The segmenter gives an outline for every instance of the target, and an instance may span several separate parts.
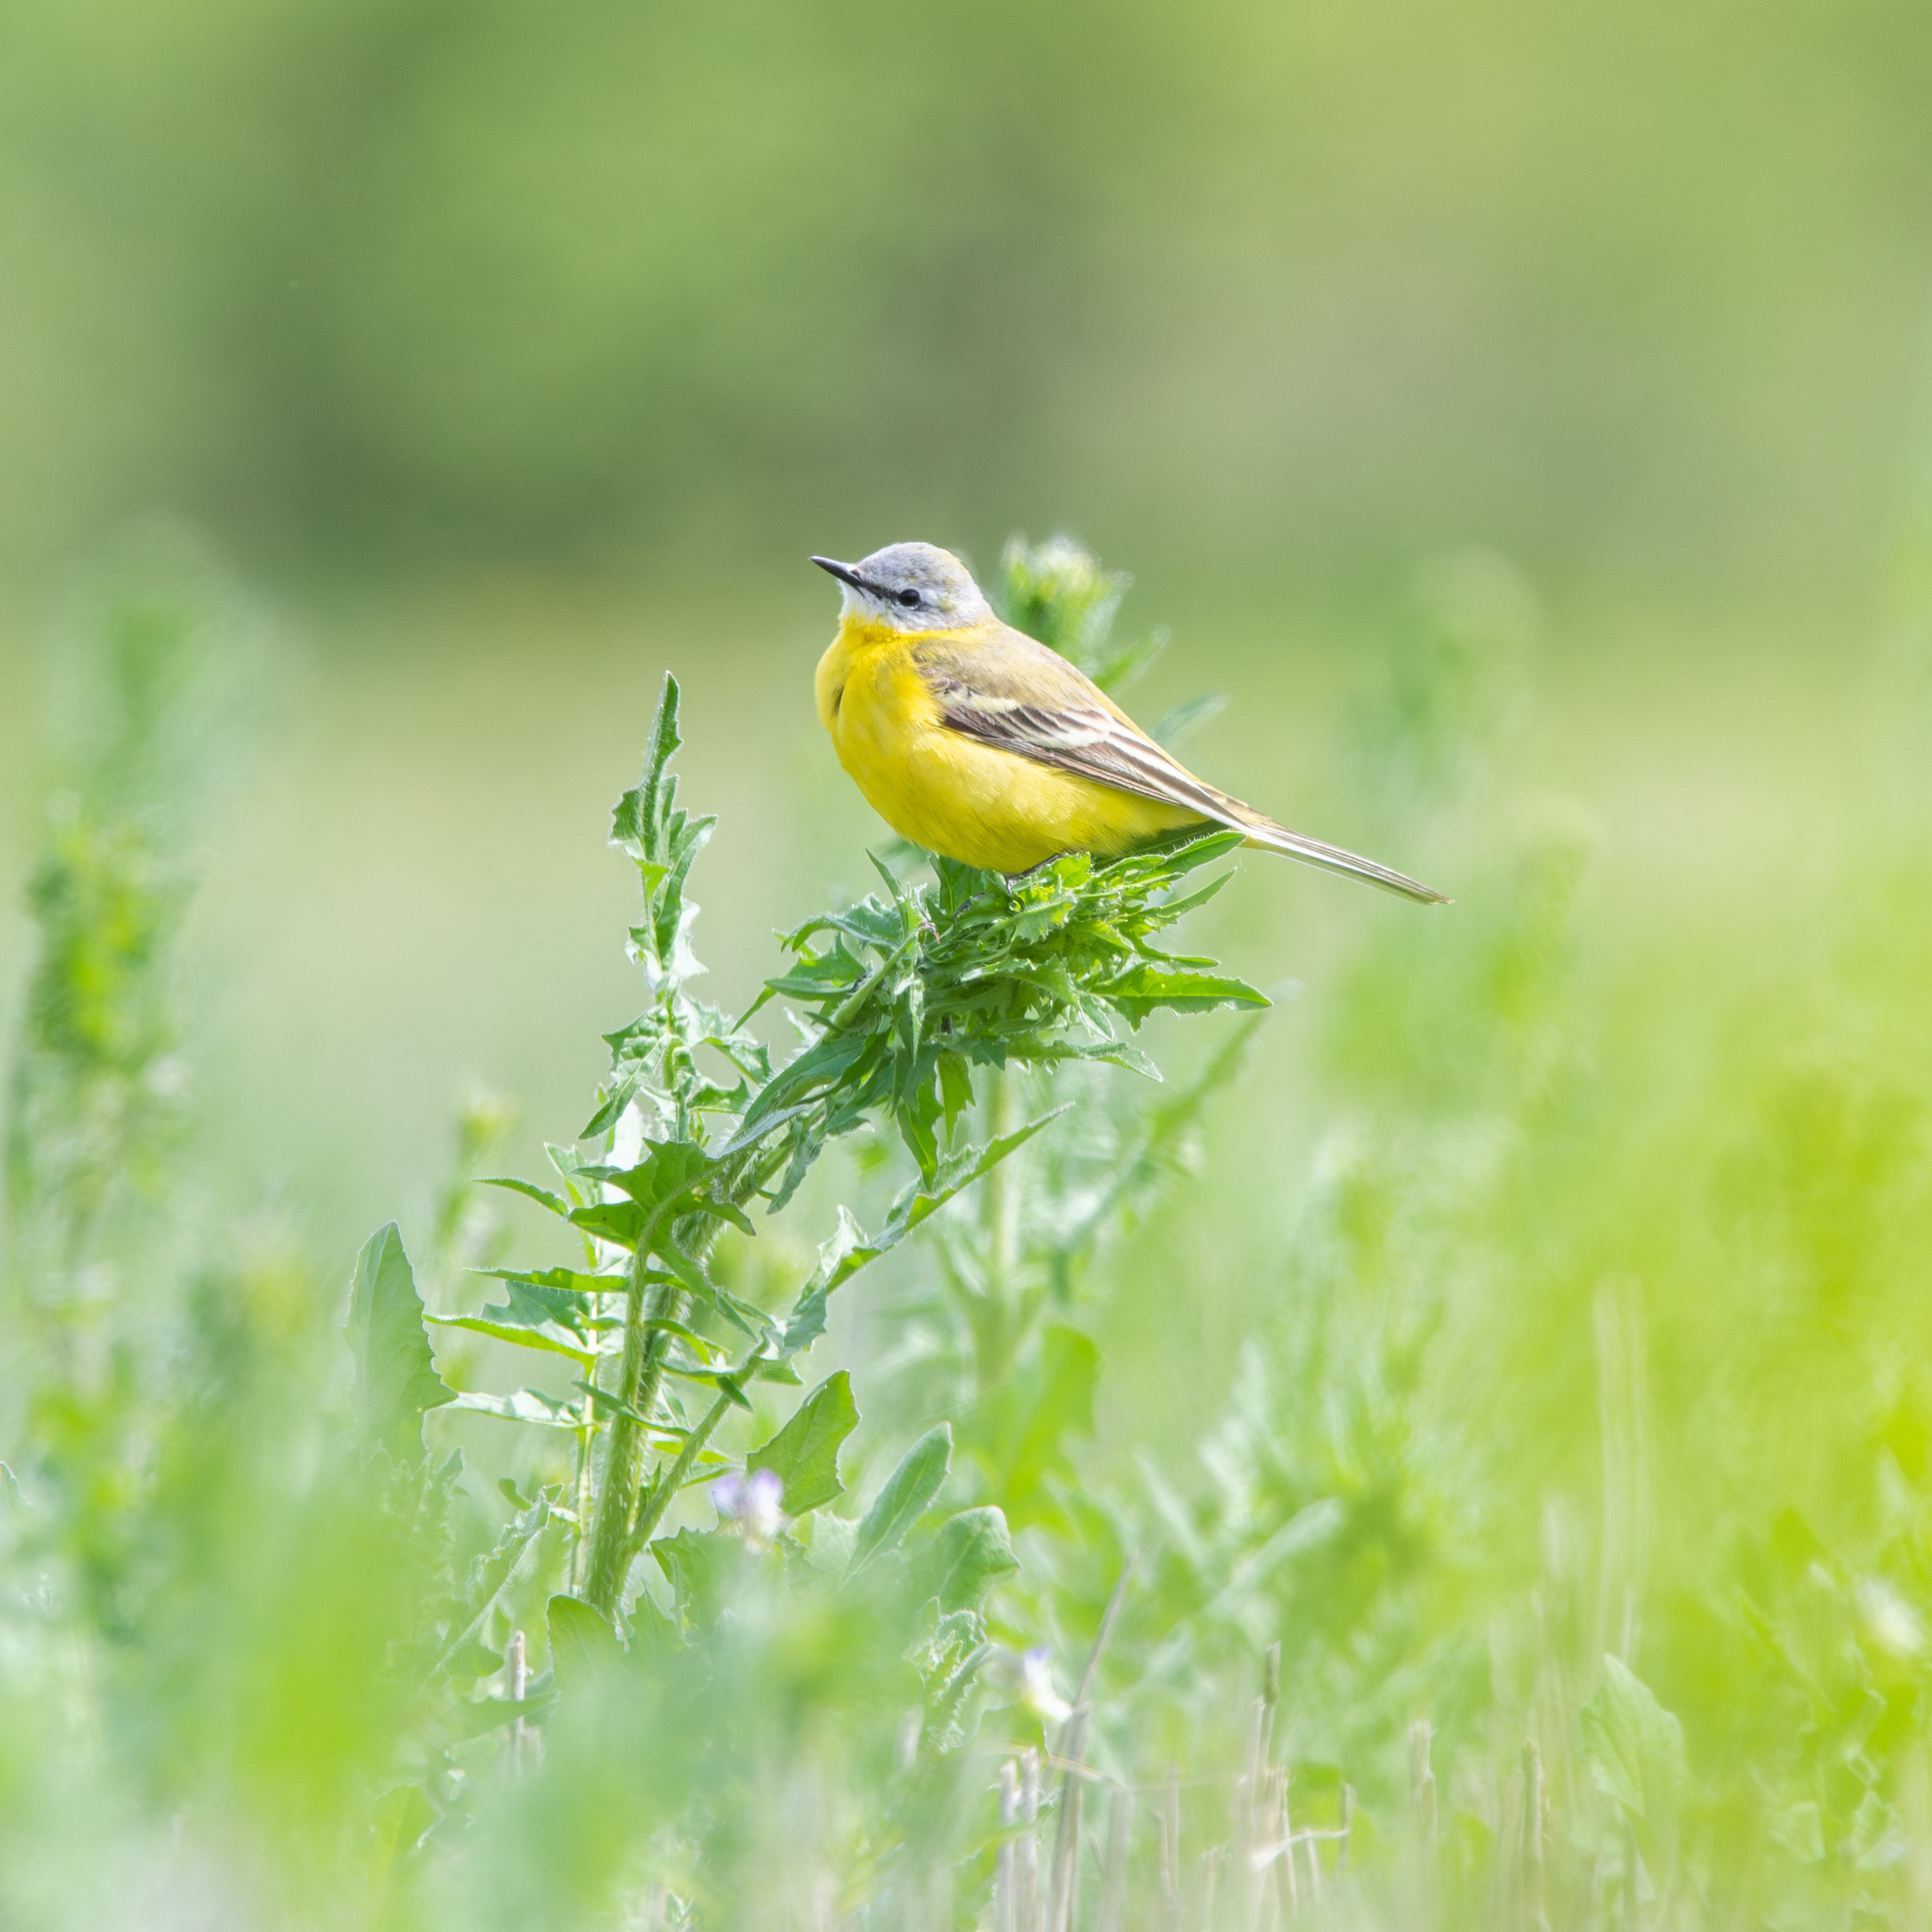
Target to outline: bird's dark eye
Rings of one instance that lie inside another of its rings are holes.
[[[921,602],[920,595],[916,591],[908,589],[897,593],[897,600],[901,606],[909,608],[917,606]]]

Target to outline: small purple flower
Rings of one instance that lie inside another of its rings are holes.
[[[745,1474],[734,1471],[721,1475],[710,1486],[710,1495],[722,1524],[733,1524],[743,1535],[747,1548],[756,1552],[766,1548],[775,1537],[784,1521],[780,1505],[783,1497],[783,1480],[772,1470],[760,1470]]]
[[[987,1682],[1000,1690],[1015,1705],[1046,1724],[1062,1724],[1071,1714],[1071,1708],[1055,1686],[1048,1646],[1039,1644],[1021,1653],[997,1645],[988,1661],[984,1673]]]
[[[1070,1716],[1072,1708],[1058,1693],[1054,1684],[1049,1648],[1041,1644],[1028,1649],[1020,1657],[1021,1704],[1046,1723],[1060,1723]]]

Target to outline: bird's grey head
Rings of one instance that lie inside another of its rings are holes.
[[[991,616],[990,606],[966,567],[952,554],[924,542],[899,542],[881,549],[852,565],[819,556],[810,559],[842,582],[845,614],[910,633],[959,629]]]

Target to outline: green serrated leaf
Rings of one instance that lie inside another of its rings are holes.
[[[1243,982],[1228,976],[1185,971],[1154,964],[1142,964],[1100,988],[1101,996],[1137,1025],[1155,1010],[1164,1007],[1179,1012],[1206,1011],[1221,1007],[1264,1008],[1271,1004],[1264,994]]]
[[[469,1273],[511,1283],[521,1283],[532,1288],[552,1290],[575,1296],[624,1293],[628,1288],[628,1273],[594,1274],[561,1267],[539,1270],[500,1268],[472,1269]]]
[[[725,1357],[727,1353],[717,1344],[697,1334],[686,1324],[667,1317],[651,1317],[640,1322],[640,1327],[646,1332],[658,1332],[673,1335],[699,1352],[715,1359]]]
[[[641,1075],[634,1074],[612,1082],[608,1088],[600,1090],[599,1105],[578,1133],[578,1139],[588,1141],[593,1141],[613,1130],[631,1104],[642,1083]]]
[[[743,1128],[714,1150],[714,1158],[722,1160],[742,1151],[780,1127],[811,1110],[812,1103],[807,1102],[764,1114],[752,1125]]]
[[[799,1353],[824,1333],[828,1296],[863,1267],[890,1250],[949,1202],[1067,1110],[1063,1106],[979,1148],[968,1148],[939,1162],[932,1181],[916,1183],[900,1193],[878,1235],[868,1237],[841,1205],[837,1231],[820,1249],[820,1265],[803,1290],[788,1320],[781,1350],[786,1357]]]
[[[597,1359],[594,1348],[587,1346],[585,1338],[553,1324],[542,1326],[491,1319],[496,1311],[487,1308],[481,1314],[471,1316],[427,1316],[425,1320],[436,1325],[466,1330],[510,1345],[563,1355],[588,1368]]]
[[[654,1421],[623,1401],[620,1397],[587,1381],[579,1380],[573,1384],[589,1398],[592,1406],[600,1414],[625,1418],[646,1431],[676,1438],[688,1434],[686,1430]]]
[[[680,691],[675,677],[666,672],[643,756],[643,774],[638,786],[624,793],[613,810],[610,841],[656,877],[645,876],[646,891],[660,881],[666,870],[661,848],[663,824],[670,803],[667,793],[667,767],[682,742],[678,727]]]
[[[949,1473],[952,1449],[951,1425],[942,1423],[917,1441],[891,1475],[862,1520],[855,1541],[851,1574],[858,1574],[872,1560],[895,1549],[936,1496]]]
[[[952,1140],[958,1119],[973,1105],[973,1091],[969,1063],[960,1054],[942,1051],[938,1057],[937,1069],[947,1141]]]
[[[672,1240],[668,1233],[660,1232],[654,1241],[653,1250],[667,1271],[692,1294],[716,1305],[724,1311],[724,1303],[699,1261]]]
[[[486,1306],[477,1315],[428,1316],[428,1322],[478,1333],[513,1345],[558,1353],[587,1365],[594,1361],[597,1350],[582,1324],[590,1320],[588,1299],[574,1291],[512,1277],[508,1303]]]
[[[1114,1064],[1158,1083],[1164,1083],[1164,1076],[1156,1063],[1142,1051],[1124,1041],[1111,1041],[1104,1042],[1079,1046],[1073,1057],[1096,1062]]]
[[[747,1213],[734,1202],[712,1196],[701,1196],[695,1203],[696,1211],[725,1222],[741,1233],[755,1237],[758,1231],[756,1225]]]
[[[747,1457],[747,1470],[770,1470],[784,1481],[782,1507],[786,1515],[797,1518],[836,1499],[844,1491],[837,1464],[840,1448],[860,1419],[851,1393],[849,1374],[840,1371],[813,1389],[776,1435]]]
[[[647,1143],[647,1150],[635,1165],[624,1169],[593,1164],[581,1170],[588,1176],[613,1185],[647,1212],[675,1202],[710,1178],[715,1163],[705,1148],[688,1140]]]
[[[497,1188],[519,1193],[534,1201],[559,1217],[567,1217],[570,1211],[569,1205],[561,1196],[529,1182],[511,1176],[482,1176],[477,1178],[475,1185]]]
[[[1169,896],[1162,904],[1163,922],[1175,920],[1213,899],[1230,883],[1237,874],[1232,870],[1215,875],[1191,892]]]
[[[664,1365],[664,1372],[671,1376],[687,1381],[699,1382],[714,1387],[730,1404],[750,1412],[753,1406],[743,1392],[741,1386],[742,1376],[737,1373],[699,1367],[691,1364],[668,1361]]]
[[[631,1200],[597,1202],[566,1211],[566,1218],[574,1226],[598,1239],[625,1249],[633,1250],[644,1230],[649,1216]]]
[[[575,1289],[524,1279],[511,1279],[508,1285],[508,1301],[503,1304],[487,1306],[481,1312],[487,1318],[509,1324],[532,1327],[558,1326],[575,1329],[590,1318],[591,1306],[588,1296]]]
[[[454,1395],[451,1407],[462,1410],[522,1423],[575,1430],[584,1427],[584,1420],[574,1404],[551,1396],[541,1391],[526,1388],[506,1395],[469,1391]]]
[[[439,1374],[425,1328],[424,1307],[396,1224],[389,1224],[373,1235],[358,1257],[344,1334],[355,1366],[352,1398],[362,1441],[371,1447],[380,1443],[398,1460],[419,1461],[424,1454],[422,1418],[427,1410],[457,1399]]]
[[[781,1108],[842,1078],[875,1044],[866,1034],[832,1035],[812,1044],[773,1076],[747,1111],[734,1143],[745,1144],[747,1138],[769,1130]]]

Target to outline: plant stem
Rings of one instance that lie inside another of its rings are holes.
[[[661,1382],[663,1358],[671,1340],[664,1330],[647,1328],[646,1320],[682,1319],[684,1295],[668,1283],[646,1293],[647,1251],[641,1246],[634,1258],[627,1293],[624,1352],[617,1393],[624,1406],[612,1423],[595,1523],[586,1602],[607,1619],[615,1616],[631,1554],[630,1521],[641,1485],[644,1438],[635,1415],[648,1416]]]
[[[586,1424],[576,1431],[576,1463],[573,1500],[576,1524],[571,1545],[568,1576],[570,1588],[574,1592],[580,1587],[587,1548],[585,1529],[589,1522],[592,1501],[591,1474],[591,1445],[594,1439],[594,1406],[587,1396],[582,1406],[586,1416]]]
[[[585,1601],[600,1614],[614,1621],[627,1571],[637,1549],[663,1511],[661,1505],[647,1508],[648,1524],[641,1534],[631,1525],[641,1490],[645,1441],[637,1416],[650,1417],[658,1395],[672,1337],[662,1329],[645,1325],[654,1320],[683,1320],[690,1298],[686,1291],[666,1282],[645,1295],[648,1250],[642,1243],[634,1257],[626,1301],[626,1322],[618,1398],[631,1414],[620,1411],[613,1422],[598,1505]],[[778,1152],[765,1151],[747,1158],[720,1195],[741,1208],[767,1180],[782,1157]],[[691,1215],[677,1223],[670,1239],[702,1269],[721,1228],[709,1215]]]
[[[717,1425],[733,1404],[730,1397],[722,1393],[691,1431],[676,1460],[656,1485],[648,1501],[643,1505],[630,1537],[629,1551],[634,1556],[647,1542]],[[743,1374],[761,1351],[756,1349],[737,1373]]]

